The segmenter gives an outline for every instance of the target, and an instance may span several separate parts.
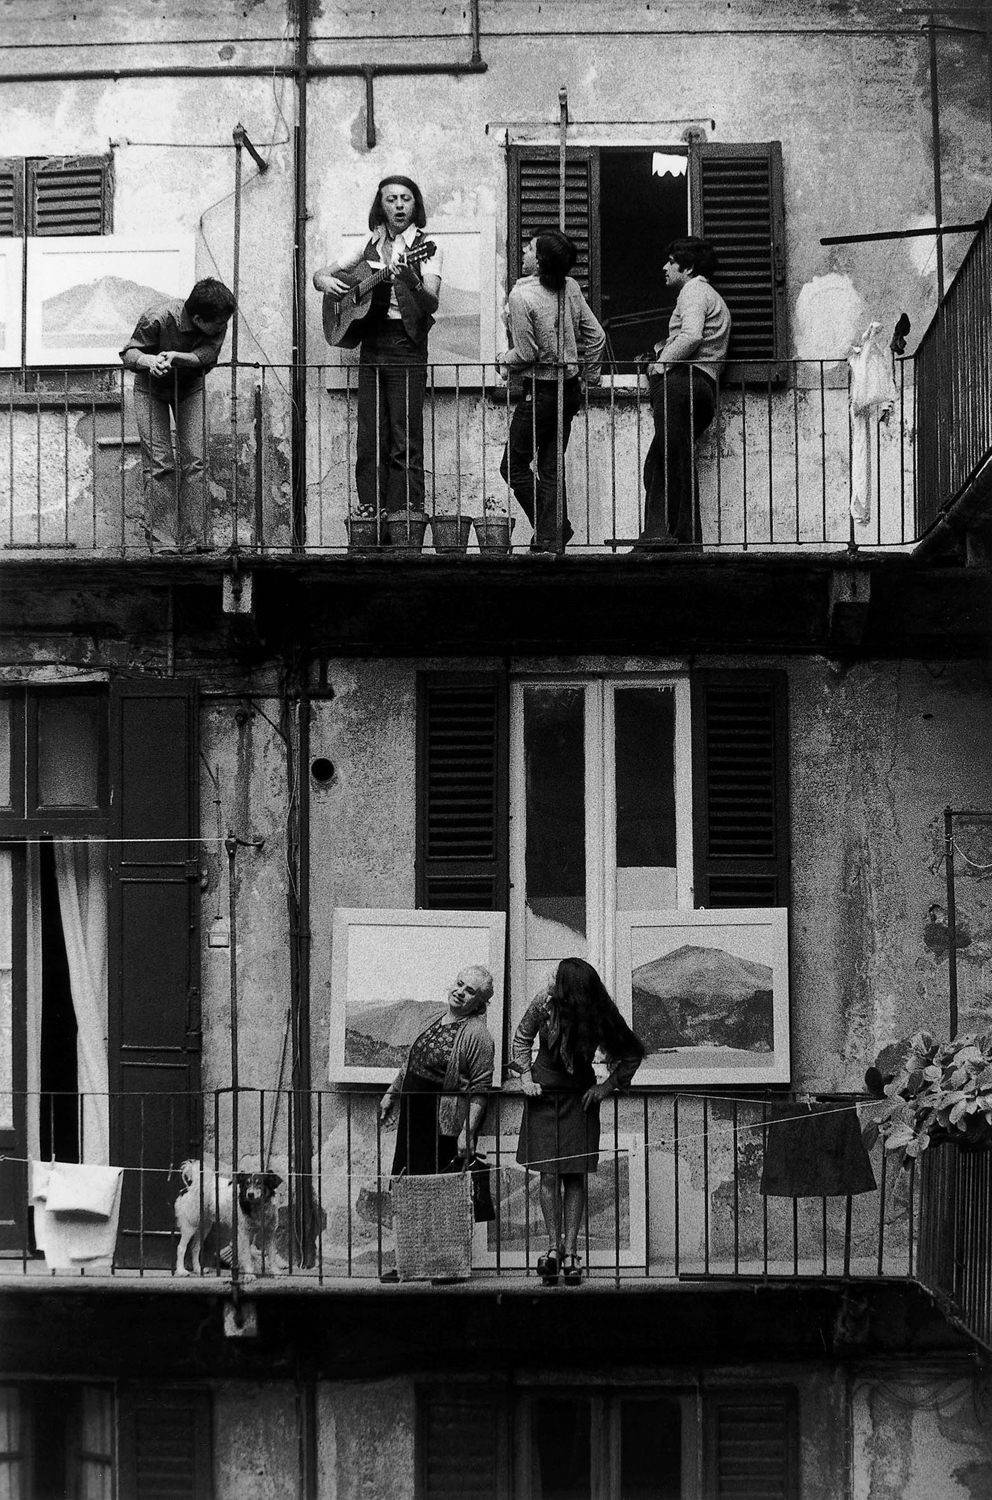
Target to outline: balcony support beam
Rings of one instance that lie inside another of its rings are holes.
[[[871,599],[871,573],[868,568],[854,567],[831,572],[829,590],[829,639],[832,647],[855,648],[861,645],[865,636]]]

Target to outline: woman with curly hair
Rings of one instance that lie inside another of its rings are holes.
[[[538,1270],[546,1286],[556,1284],[560,1275],[567,1286],[582,1281],[577,1241],[587,1202],[587,1174],[597,1170],[600,1132],[599,1105],[605,1098],[630,1083],[646,1049],[623,1019],[595,969],[580,957],[562,959],[552,984],[532,1001],[517,1028],[513,1041],[511,1071],[519,1075],[520,1087],[526,1098],[516,1159],[520,1165],[540,1171],[540,1202],[549,1238],[549,1251],[538,1260]],[[597,1084],[592,1060],[600,1049],[612,1070],[603,1084]],[[531,1061],[535,1039],[539,1047],[536,1060]]]

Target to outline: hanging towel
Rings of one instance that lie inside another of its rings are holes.
[[[868,524],[871,518],[871,505],[874,439],[879,423],[887,422],[895,403],[896,391],[892,373],[891,355],[885,344],[882,324],[873,320],[865,331],[860,344],[853,347],[848,361],[851,369],[850,408],[851,440],[851,515],[859,524]]]
[[[46,1206],[50,1212],[66,1212],[103,1219],[109,1218],[113,1210],[121,1175],[122,1168],[92,1165],[53,1163],[48,1183]]]
[[[64,1163],[31,1162],[30,1199],[34,1209],[36,1243],[43,1252],[49,1268],[57,1270],[111,1264],[117,1237],[123,1176],[122,1168]]]
[[[876,1182],[861,1132],[855,1107],[790,1103],[769,1107],[764,1160],[760,1190],[766,1196],[799,1198],[853,1195],[875,1190]]]

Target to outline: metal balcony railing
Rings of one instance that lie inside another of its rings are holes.
[[[850,520],[851,454],[848,365],[844,360],[800,360],[778,366],[763,388],[727,377],[713,422],[695,449],[703,547],[725,551],[813,551],[848,546],[902,547],[916,537],[913,365],[900,363],[897,410],[872,436],[871,520],[859,525]],[[290,366],[239,365],[212,372],[193,423],[206,443],[205,483],[183,492],[186,551],[194,554],[241,552],[334,555],[356,547],[357,368],[316,365],[305,368],[305,465],[293,456],[294,394],[300,384]],[[78,370],[10,378],[0,390],[0,556],[53,555],[148,556],[139,440],[130,391],[118,369]],[[398,527],[402,552],[445,549],[443,518],[452,517],[470,554],[479,550],[480,524],[487,516],[513,519],[512,551],[527,553],[533,532],[499,472],[514,399],[489,365],[429,366],[424,418],[426,536],[416,524]],[[564,467],[572,553],[625,552],[641,531],[644,507],[643,468],[654,429],[646,390],[620,376],[587,393],[573,423]],[[371,540],[373,551],[396,551],[384,538]]]
[[[990,209],[949,289],[921,341],[915,356],[918,422],[917,479],[919,530],[921,536],[963,491],[992,452],[992,213]]]
[[[854,1197],[790,1198],[764,1196],[760,1189],[763,1158],[770,1132],[781,1127],[767,1101],[633,1091],[602,1106],[599,1170],[589,1177],[589,1198],[578,1247],[591,1280],[619,1285],[713,1278],[737,1280],[903,1278],[913,1276],[919,1203],[912,1174],[897,1172],[877,1147],[873,1157],[877,1189]],[[193,1203],[197,1216],[223,1198],[236,1116],[239,1170],[277,1176],[274,1194],[250,1216],[251,1264],[242,1263],[227,1231],[206,1241],[196,1279],[227,1282],[253,1272],[281,1283],[375,1282],[395,1264],[390,1180],[397,1133],[378,1122],[379,1092],[349,1090],[298,1093],[224,1089],[194,1097],[162,1094],[87,1101],[117,1119],[124,1104],[130,1128],[123,1143],[123,1203],[113,1262],[69,1270],[85,1277],[173,1277],[182,1273],[173,1204],[186,1185],[180,1168],[193,1134],[206,1133],[205,1170],[195,1180]],[[472,1279],[521,1281],[532,1278],[549,1241],[538,1203],[539,1173],[517,1166],[515,1155],[523,1104],[520,1094],[493,1091],[481,1137],[496,1217],[474,1224]],[[0,1279],[50,1274],[35,1245],[27,1210],[33,1179],[29,1162],[6,1157],[5,1202],[19,1205],[21,1228],[0,1257]],[[86,1104],[77,1099],[82,1157],[86,1157]],[[42,1096],[42,1106],[56,1121],[52,1096]],[[293,1143],[312,1141],[306,1161]]]

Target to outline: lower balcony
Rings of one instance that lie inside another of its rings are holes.
[[[252,1282],[266,1289],[380,1289],[380,1278],[396,1269],[397,1223],[390,1187],[396,1132],[378,1123],[378,1091],[269,1092],[241,1089],[235,1097],[229,1089],[196,1098],[162,1095],[113,1098],[46,1100],[56,1149],[68,1126],[86,1158],[86,1135],[102,1115],[120,1141],[123,1182],[117,1233],[110,1224],[103,1258],[94,1260],[90,1220],[74,1253],[72,1214],[63,1240],[52,1235],[53,1213],[42,1219],[48,1173],[8,1146],[2,1168],[7,1221],[0,1280],[31,1283],[115,1281],[220,1288]],[[603,1105],[599,1169],[588,1177],[588,1200],[577,1244],[589,1287],[637,1289],[691,1282],[786,1282],[912,1279],[917,1274],[921,1198],[915,1174],[897,1171],[877,1147],[871,1158],[875,1188],[847,1195],[843,1178],[830,1185],[830,1196],[774,1196],[761,1191],[769,1148],[805,1106],[769,1100],[633,1092]],[[522,1108],[520,1095],[493,1091],[479,1144],[492,1203],[491,1215],[471,1222],[469,1283],[531,1290],[540,1285],[537,1263],[549,1242],[540,1206],[540,1173],[517,1166],[515,1158]],[[242,1183],[241,1238],[231,1235],[230,1163],[235,1154],[243,1174],[257,1174],[257,1184]],[[182,1169],[191,1139],[203,1132],[208,1142],[202,1174]],[[445,1253],[466,1245],[442,1223],[439,1242]],[[825,1101],[820,1115],[855,1111],[854,1100]],[[193,1229],[204,1231],[198,1257],[183,1243]],[[429,1256],[417,1272],[426,1281],[433,1274]],[[174,1203],[187,1193],[177,1222]],[[212,1143],[222,1142],[217,1167]]]

